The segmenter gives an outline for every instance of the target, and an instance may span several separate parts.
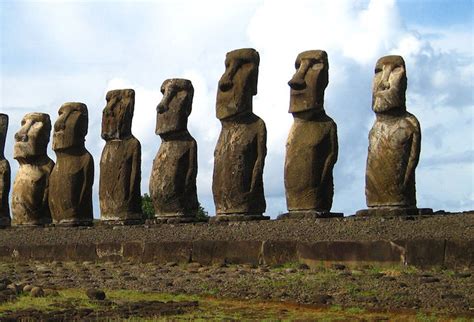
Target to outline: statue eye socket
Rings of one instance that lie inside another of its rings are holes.
[[[380,68],[376,68],[375,71],[376,74],[381,72],[383,70]]]
[[[397,72],[397,73],[402,71],[402,67],[400,66],[398,66],[394,68],[393,71],[393,72]]]

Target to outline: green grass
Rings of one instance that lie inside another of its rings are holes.
[[[175,295],[163,293],[146,293],[129,290],[105,290],[108,299],[112,301],[161,301],[165,302],[172,301],[199,301],[199,306],[195,309],[182,315],[162,317],[132,318],[125,321],[163,321],[167,320],[180,321],[190,321],[253,320],[266,321],[319,320],[323,321],[372,319],[383,317],[392,321],[436,321],[439,317],[422,313],[415,314],[405,313],[392,314],[388,313],[373,313],[358,307],[345,308],[336,304],[329,308],[325,307],[320,308],[273,301],[262,301],[252,300],[246,301],[225,299],[194,295]],[[33,308],[42,311],[58,311],[66,304],[78,308],[88,308],[95,309],[99,307],[95,302],[90,302],[85,295],[85,290],[79,289],[69,289],[59,291],[59,296],[40,298],[33,298],[25,294],[18,297],[15,301],[0,304],[0,317],[7,311],[19,311]]]

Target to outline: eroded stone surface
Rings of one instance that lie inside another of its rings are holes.
[[[14,157],[20,164],[13,186],[12,197],[12,212],[14,225],[43,225],[51,222],[50,210],[48,204],[48,198],[50,174],[55,163],[47,156],[47,147],[50,138],[51,124],[49,115],[44,113],[30,113],[25,115],[22,120],[20,130],[15,134]]]
[[[53,148],[57,157],[57,162],[53,169],[50,178],[49,203],[52,219],[55,224],[70,225],[87,225],[91,224],[93,219],[92,196],[92,188],[94,177],[94,167],[92,155],[86,150],[84,143],[88,128],[88,113],[87,106],[82,103],[65,103],[60,108],[58,112],[59,116],[54,126],[53,141]]]
[[[214,153],[213,191],[217,220],[227,216],[232,219],[254,218],[262,215],[266,208],[262,178],[266,149],[266,130],[265,123],[252,112],[252,101],[257,92],[259,57],[258,52],[253,49],[237,49],[226,54],[226,70],[219,82],[216,106],[216,116],[221,122],[222,128]]]
[[[149,188],[157,219],[187,219],[196,217],[198,206],[196,183],[197,166],[197,143],[187,130],[188,117],[191,113],[194,90],[190,81],[185,79],[167,79],[162,85],[161,90],[163,97],[157,108],[156,134],[160,136],[162,140],[158,153],[154,159]]]
[[[375,67],[375,74],[373,82],[373,91],[372,108],[376,115],[376,119],[369,135],[369,143],[366,173],[366,200],[369,208],[416,208],[415,175],[415,169],[419,161],[421,142],[421,132],[419,123],[415,116],[406,111],[405,96],[407,85],[405,62],[401,56],[385,56],[378,60]]]
[[[99,200],[100,200],[101,220],[108,221],[120,221],[124,222],[142,219],[140,186],[141,176],[141,143],[131,134],[131,125],[133,116],[135,94],[134,89],[110,90],[106,95],[107,104],[103,111],[102,126],[102,137],[106,142],[101,158],[100,165]]]
[[[301,52],[295,61],[296,72],[288,84],[291,88],[290,95],[290,105],[289,112],[293,114],[294,121],[287,140],[284,176],[285,177],[286,199],[289,212],[285,218],[291,218],[291,213],[295,214],[294,218],[301,218],[302,212],[307,216],[312,215],[316,217],[330,217],[333,195],[333,168],[337,160],[338,152],[337,130],[336,123],[324,112],[324,91],[328,84],[328,61],[326,52],[319,50]]]
[[[0,113],[0,227],[4,227],[9,226],[11,222],[10,213],[9,200],[9,196],[11,181],[11,171],[9,163],[5,158],[4,154],[4,150],[9,119],[7,114]]]

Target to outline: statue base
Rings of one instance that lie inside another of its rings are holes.
[[[83,221],[77,220],[64,220],[66,221],[53,222],[54,226],[57,227],[72,227],[89,226],[93,226],[93,221],[91,220],[81,220]]]
[[[271,219],[270,218],[269,216],[263,216],[262,213],[231,213],[227,214],[218,214],[214,217],[209,218],[209,222],[213,223],[218,222],[227,222],[246,221],[267,220]]]
[[[4,218],[0,218],[0,228],[4,228],[12,226],[11,225],[11,218],[9,217],[2,217]]]
[[[114,225],[118,226],[133,225],[140,225],[145,223],[145,220],[143,219],[125,219],[123,220],[101,220],[97,223],[100,225],[109,225],[114,226]]]
[[[171,224],[190,223],[203,222],[207,222],[207,220],[201,220],[195,217],[183,216],[158,216],[154,218],[146,220],[146,224]]]
[[[297,210],[295,211],[290,211],[287,213],[282,214],[277,217],[277,220],[301,220],[310,219],[331,218],[341,218],[345,215],[342,213],[336,213],[324,211],[308,210]]]
[[[355,216],[364,217],[399,217],[416,216],[433,215],[433,210],[430,208],[413,208],[391,207],[375,207],[373,208],[363,209],[356,212]]]
[[[13,219],[12,224],[12,226],[17,227],[23,227],[28,228],[33,227],[43,227],[50,226],[52,223],[52,221],[48,219],[44,219],[36,221],[21,223],[16,223]]]

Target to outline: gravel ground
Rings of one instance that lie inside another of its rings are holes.
[[[35,228],[9,228],[0,230],[0,245],[10,246],[34,244],[41,245],[79,243],[86,244],[91,243],[137,241],[149,242],[168,241],[219,240],[291,240],[307,242],[342,240],[385,240],[432,239],[472,240],[474,236],[474,211],[462,213],[430,216],[418,218],[362,218],[350,217],[335,219],[297,220],[275,220],[252,222],[214,223],[161,224],[128,226],[112,226],[99,224],[92,227],[70,228],[57,227]]]
[[[474,317],[474,276],[471,270],[458,271],[444,270],[420,270],[410,267],[405,268],[366,266],[355,270],[338,263],[330,267],[322,266],[312,269],[303,264],[291,266],[272,266],[228,265],[205,266],[195,263],[180,265],[171,262],[163,265],[154,263],[138,264],[132,262],[112,263],[92,263],[54,262],[50,263],[31,262],[27,263],[0,263],[0,280],[8,280],[21,285],[31,285],[53,290],[98,288],[107,290],[122,289],[161,293],[210,295],[219,298],[256,299],[266,301],[281,301],[331,307],[335,306],[394,311],[401,310],[412,310],[433,313],[451,314],[458,316]]]

